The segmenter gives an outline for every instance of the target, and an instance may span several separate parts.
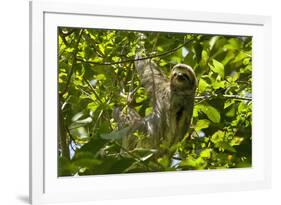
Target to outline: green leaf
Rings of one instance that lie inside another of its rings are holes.
[[[141,158],[139,158],[143,161],[145,161],[152,157],[154,154],[152,153],[149,154]]]
[[[206,104],[202,105],[200,105],[200,110],[207,115],[207,116],[211,121],[215,123],[219,123],[220,121],[220,113],[217,109],[210,105]]]
[[[241,142],[245,139],[243,137],[239,137],[237,136],[233,138],[230,143],[231,146],[236,146],[241,144]]]
[[[130,128],[128,127],[124,128],[123,128],[117,131],[113,131],[113,132],[106,134],[101,134],[101,138],[103,139],[110,140],[116,140],[121,139],[121,138],[126,136],[127,135]]]
[[[74,129],[78,127],[84,126],[92,122],[92,118],[91,117],[87,117],[87,118],[79,120],[77,120],[74,122],[70,124],[69,129]]]
[[[216,147],[222,150],[222,151],[226,150],[232,152],[236,152],[235,148],[233,148],[225,138],[225,132],[221,130],[219,130],[213,134],[211,138],[211,141],[215,144],[215,148]]]
[[[189,51],[187,48],[183,47],[182,48],[182,57],[184,58],[188,55]]]
[[[224,138],[224,134],[225,134],[223,131],[219,130],[215,132],[211,137],[211,141],[215,144],[222,142]]]
[[[248,57],[247,53],[241,52],[239,52],[239,53],[232,62],[232,63],[236,63],[241,61],[241,63],[243,63],[243,59]]]
[[[235,153],[236,151],[237,150],[228,143],[224,142],[222,142],[221,145],[222,148],[228,151],[233,152]]]
[[[108,173],[110,173],[114,174],[115,173],[119,173],[117,174],[124,172],[129,168],[130,168],[135,161],[135,159],[129,158],[118,159],[112,158],[113,159],[108,159],[110,160],[109,165],[110,163],[112,164],[109,170],[108,169]]]
[[[96,80],[100,80],[103,81],[101,80],[106,80],[106,78],[104,74],[99,74],[96,76]]]
[[[87,117],[87,118],[79,120],[76,120],[75,123],[80,124],[88,124],[92,122],[92,118],[91,117]]]
[[[203,65],[206,65],[208,61],[209,57],[208,54],[209,53],[205,50],[202,51],[202,56],[201,61]]]
[[[225,114],[227,117],[234,117],[235,115],[235,107],[232,105],[230,108]]]
[[[200,153],[200,157],[209,159],[211,156],[211,149],[206,149],[204,150]]]
[[[239,39],[235,38],[232,38],[228,40],[228,44],[227,44],[223,47],[230,50],[239,50],[241,47],[241,41]]]
[[[174,64],[181,63],[181,57],[176,56],[172,56],[170,62],[170,63]]]
[[[75,152],[89,152],[95,154],[102,148],[105,146],[106,142],[109,142],[106,140],[102,139],[98,136],[95,136],[94,138],[90,140],[87,144],[83,145],[78,151]]]
[[[101,161],[97,159],[95,159],[95,157],[92,153],[88,152],[77,152],[79,153],[75,154],[74,160],[74,164],[78,167],[85,167],[92,168],[94,166],[101,164]]]
[[[72,117],[72,121],[77,121],[78,120],[84,115],[83,112],[79,112],[77,113]]]
[[[221,88],[225,88],[225,82],[223,81],[216,81],[212,83],[212,87],[216,90]]]
[[[224,65],[218,61],[214,59],[212,60],[213,64],[214,65],[209,64],[210,67],[213,72],[218,73],[223,79],[224,77]]]
[[[152,113],[153,111],[152,107],[148,107],[147,109],[146,107],[145,114],[146,116]]]
[[[220,37],[221,36],[214,36],[209,40],[210,50],[212,50],[217,41]]]
[[[158,160],[156,161],[164,167],[169,167],[170,163],[170,161],[168,157],[166,156],[165,156],[161,158],[156,159]]]
[[[232,61],[235,56],[234,52],[233,51],[229,51],[221,62],[224,66],[225,65],[229,63],[230,61],[231,63],[231,59]]]
[[[63,157],[59,157],[59,159],[58,164],[59,164],[58,168],[58,172],[59,176],[70,176],[74,174],[75,172],[76,170],[77,172],[77,167],[73,164],[72,164],[70,160]]]
[[[242,102],[240,102],[238,108],[238,112],[241,113],[247,110],[248,106],[246,103]]]
[[[98,47],[99,47],[99,51],[103,54],[105,54],[105,49],[102,44],[99,44]]]
[[[87,109],[91,110],[95,112],[99,106],[99,104],[95,102],[92,102],[87,105]],[[93,97],[95,97],[94,94]]]
[[[231,75],[226,77],[227,81],[232,82],[234,82],[238,80],[240,75],[240,73],[235,71],[231,73]]]
[[[208,89],[209,85],[205,80],[201,78],[199,82],[198,88],[200,93],[201,91],[201,93],[205,91],[207,87]]]
[[[207,164],[205,160],[201,157],[200,157],[196,159],[190,156],[189,157],[182,161],[180,164],[181,167],[190,167],[194,169],[194,168],[197,169],[203,169],[205,168]]]
[[[198,120],[196,124],[195,129],[196,131],[200,131],[201,130],[209,127],[210,123],[210,121],[206,119],[201,119],[203,120]]]
[[[234,104],[236,102],[233,100],[229,100],[225,101],[224,105],[224,109],[225,109]]]

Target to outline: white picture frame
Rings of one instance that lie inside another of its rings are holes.
[[[271,108],[271,44],[271,18],[264,16],[229,14],[154,9],[111,7],[90,4],[40,1],[32,1],[30,5],[30,203],[39,204],[54,202],[68,202],[137,197],[171,195],[225,191],[236,191],[254,189],[267,188],[271,187]],[[245,169],[214,170],[173,172],[165,173],[150,173],[123,175],[110,175],[79,177],[71,177],[57,178],[57,147],[56,110],[57,72],[56,68],[57,48],[57,26],[124,29],[138,30],[169,31],[175,30],[185,32],[236,35],[253,35],[253,80],[253,167]]]

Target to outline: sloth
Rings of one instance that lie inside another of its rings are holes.
[[[142,118],[133,108],[129,107],[125,109],[126,111],[115,110],[115,119],[118,123],[119,128],[127,126],[126,136],[122,137],[122,146],[126,149],[131,150],[135,148],[143,148],[158,149],[161,143],[168,147],[169,147],[180,141],[185,135],[189,129],[193,112],[195,92],[197,85],[197,78],[192,68],[185,64],[178,64],[173,67],[169,79],[165,75],[151,59],[142,60],[138,56],[135,62],[135,67],[140,79],[142,85],[145,89],[151,99],[153,110],[151,114]],[[141,132],[147,137],[140,139],[133,135],[136,131]]]

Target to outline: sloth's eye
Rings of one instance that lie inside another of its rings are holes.
[[[183,74],[183,76],[186,80],[190,81],[190,79],[188,75],[187,74]]]

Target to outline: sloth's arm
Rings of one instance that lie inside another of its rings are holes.
[[[166,87],[166,84],[169,82],[165,75],[161,72],[157,66],[152,60],[148,59],[144,60],[141,60],[135,61],[135,67],[140,77],[142,85],[143,85],[150,96],[156,96],[157,98],[157,94],[160,92],[163,92],[160,90],[164,87]]]

